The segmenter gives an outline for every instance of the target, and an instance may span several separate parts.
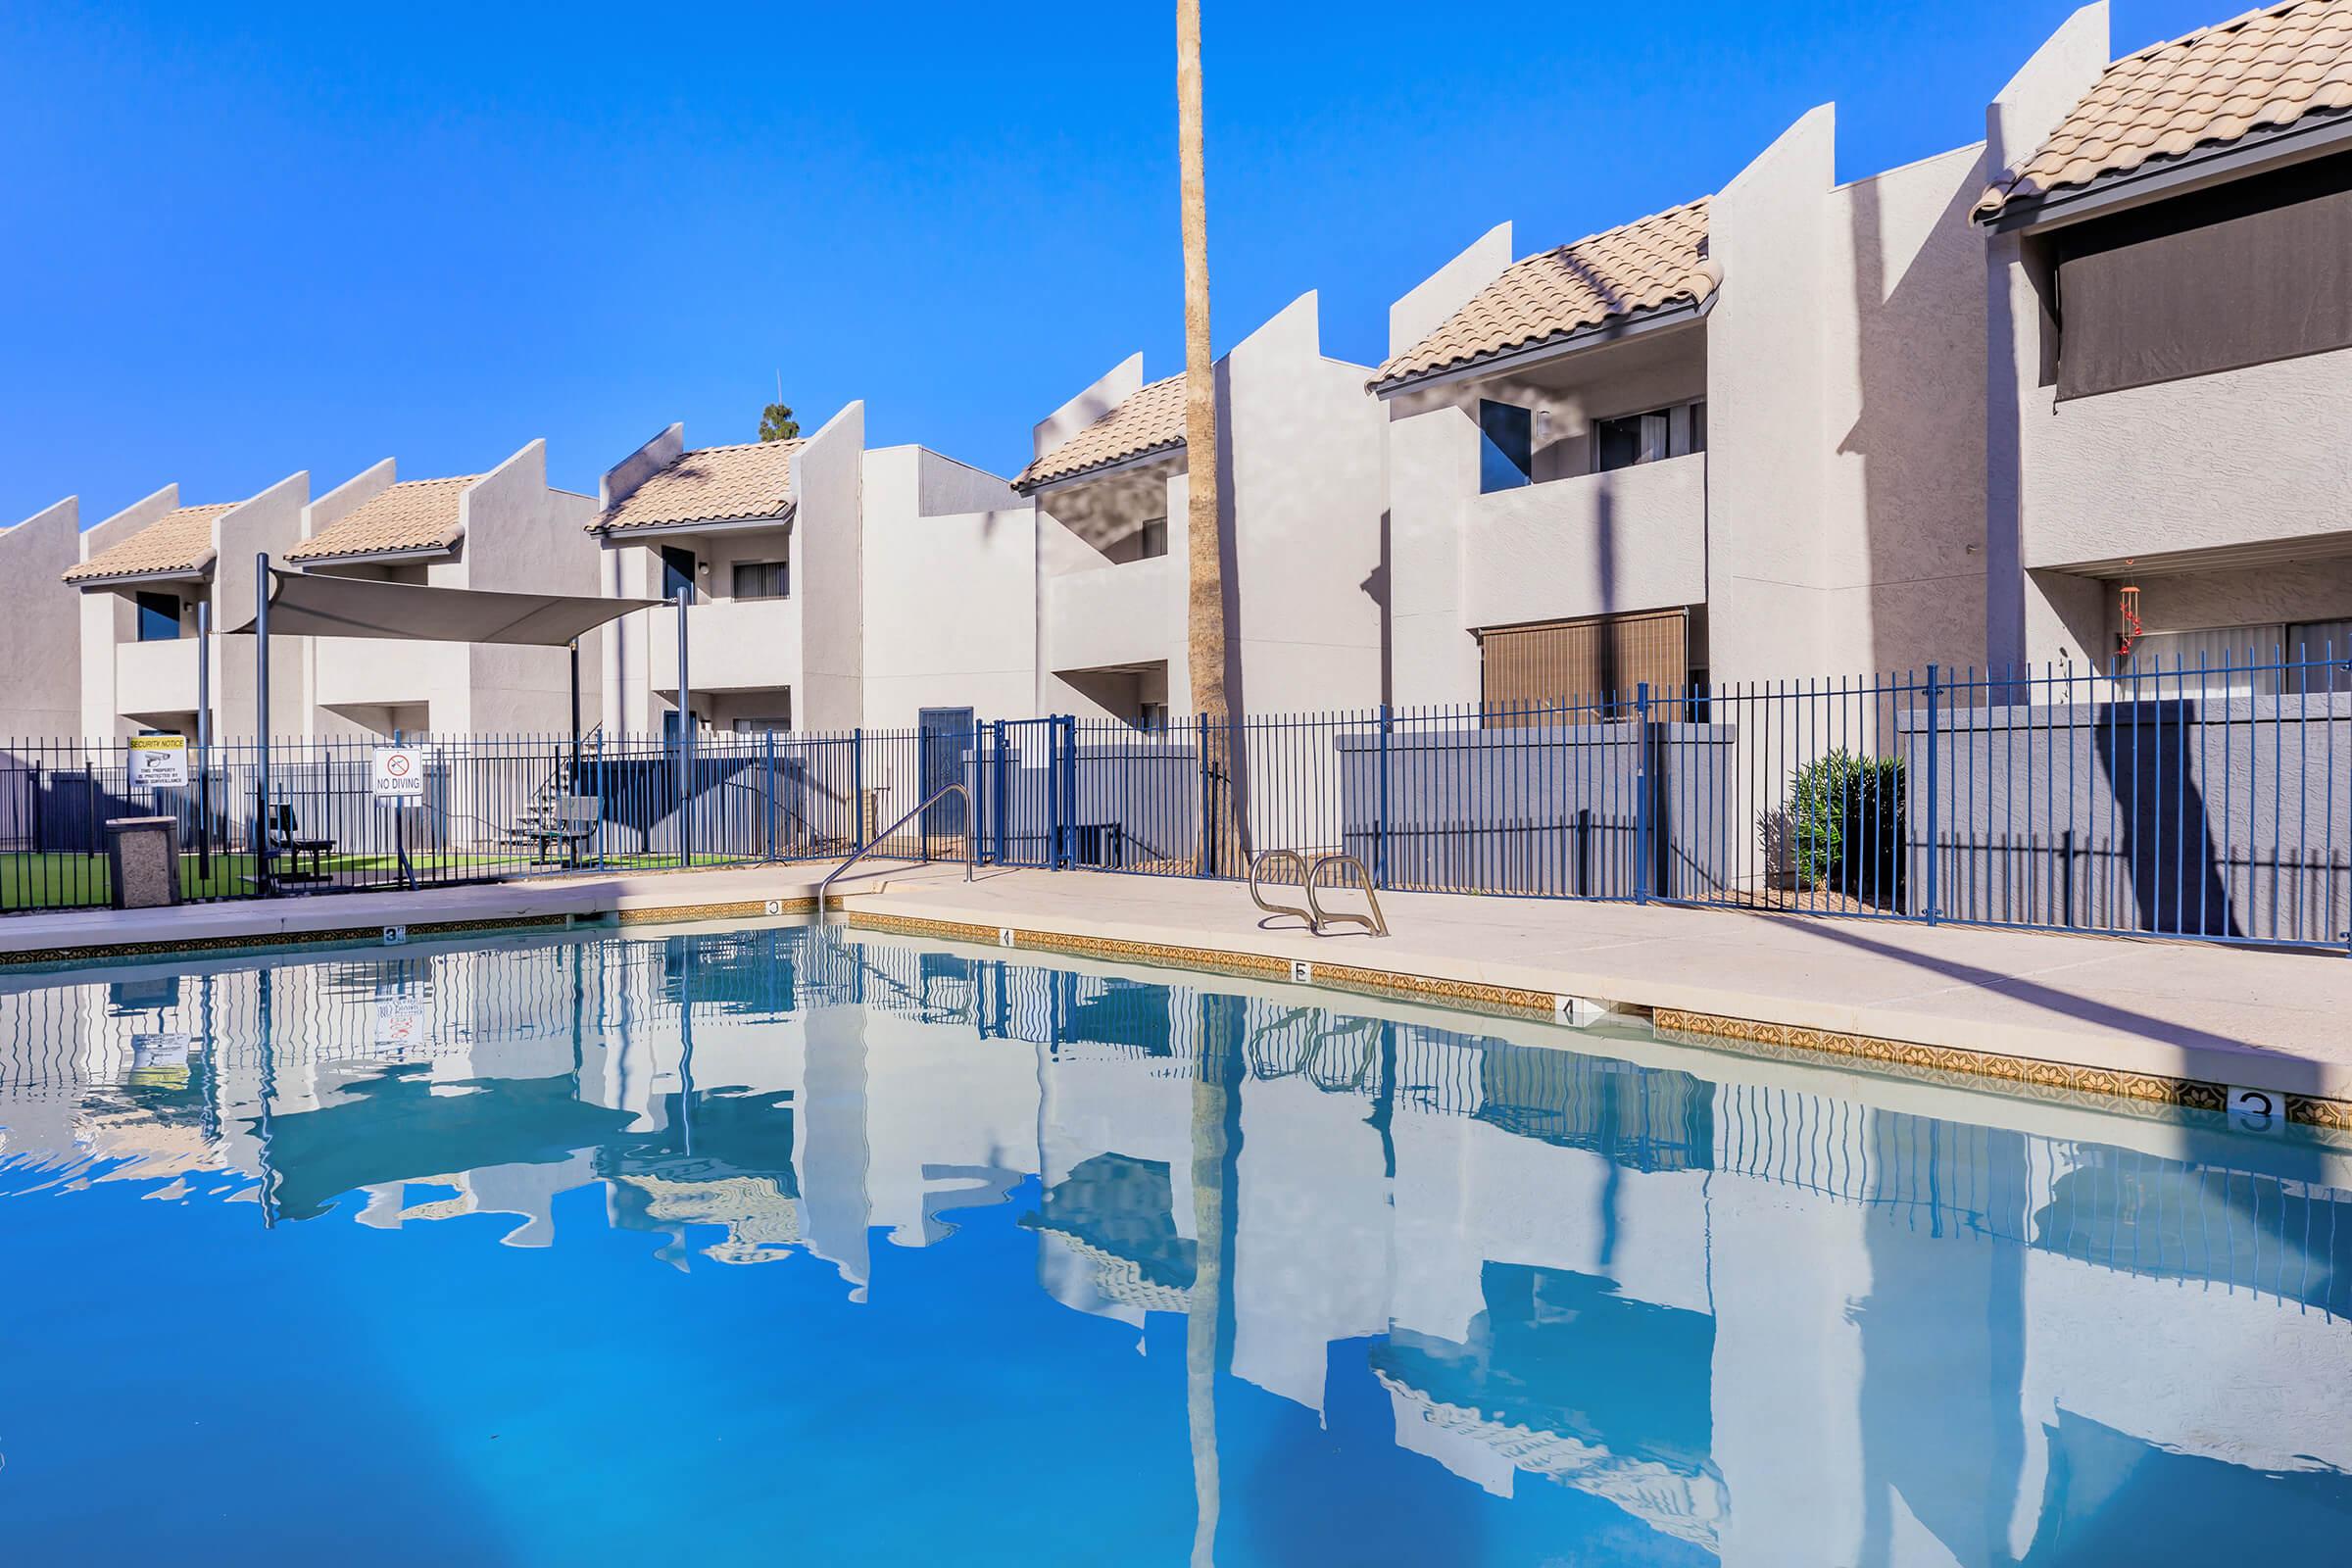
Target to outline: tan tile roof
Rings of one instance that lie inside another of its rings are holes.
[[[1544,345],[1552,340],[1639,313],[1709,299],[1719,282],[1719,269],[1708,259],[1706,200],[1701,199],[1515,263],[1430,334],[1381,367],[1372,384],[1379,386],[1413,379]]]
[[[215,555],[213,524],[232,504],[220,504],[176,509],[63,573],[63,581],[74,582],[198,570],[211,564]]]
[[[636,490],[588,524],[590,531],[603,532],[699,522],[782,517],[791,504],[790,473],[792,457],[805,442],[792,440],[722,446],[687,451],[646,479]]]
[[[465,488],[480,475],[394,482],[315,536],[285,552],[288,561],[319,560],[408,550],[454,546],[460,535],[460,501]]]
[[[1185,388],[1182,374],[1145,385],[1055,449],[1040,457],[1012,480],[1017,492],[1156,451],[1180,448],[1185,442]]]
[[[2010,200],[2045,196],[2186,154],[2202,146],[2229,143],[2260,129],[2284,127],[2307,116],[2352,109],[2352,0],[2291,0],[2138,52],[2113,63],[2043,144],[1989,187],[1975,208],[1978,218],[1995,217]]]

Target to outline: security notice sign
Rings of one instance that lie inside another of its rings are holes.
[[[425,770],[421,751],[416,748],[394,747],[377,747],[372,751],[372,791],[375,799],[404,805],[422,801]]]
[[[187,744],[184,737],[175,735],[142,735],[127,739],[130,782],[133,786],[183,789],[188,785]]]

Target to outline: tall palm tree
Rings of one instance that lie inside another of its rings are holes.
[[[1240,851],[1237,773],[1226,680],[1228,652],[1218,483],[1218,449],[1207,261],[1199,0],[1177,0],[1177,88],[1186,341],[1186,442],[1188,461],[1188,573],[1187,659],[1193,710],[1204,720],[1202,773],[1207,794],[1200,854],[1204,871],[1231,870]]]
[[[1186,340],[1186,440],[1189,480],[1188,534],[1188,666],[1195,712],[1218,720],[1227,714],[1223,575],[1216,476],[1218,464],[1207,258],[1199,0],[1177,0],[1177,87]]]

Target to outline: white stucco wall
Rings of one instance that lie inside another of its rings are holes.
[[[1364,388],[1371,369],[1321,354],[1317,296],[1299,298],[1219,360],[1220,514],[1227,547],[1227,635],[1238,653],[1229,671],[1229,698],[1237,709],[1258,713],[1374,705],[1382,699],[1383,414]],[[1039,496],[1044,640],[1041,706],[1051,711],[1132,716],[1101,701],[1105,685],[1095,677],[1065,678],[1108,663],[1151,663],[1144,701],[1165,700],[1172,716],[1191,711],[1184,621],[1190,465],[1179,458],[1052,488]],[[1107,554],[1152,514],[1167,519],[1167,557],[1114,564]],[[1064,578],[1092,572],[1119,573],[1067,586]]]
[[[864,404],[854,401],[828,421],[793,456],[792,482],[797,504],[793,533],[794,595],[802,604],[804,692],[796,692],[794,720],[797,728],[821,731],[854,729],[862,719],[863,629],[863,511],[861,495],[864,446]]]
[[[2025,546],[2027,480],[2023,423],[2042,397],[2044,331],[2042,303],[2019,234],[1995,234],[1985,240],[1985,500],[1986,662],[1992,666],[2084,653],[2098,638],[2096,596],[2078,580],[2042,583],[2029,574]],[[2045,140],[2105,69],[2110,57],[2107,6],[2099,0],[2073,13],[1992,98],[1986,112],[1986,167],[2007,168]]]
[[[867,451],[863,482],[865,571],[863,723],[869,728],[911,728],[924,708],[969,707],[982,719],[1028,717],[1037,710],[1038,513],[1002,479],[916,445]]]
[[[80,652],[82,612],[76,591],[59,579],[78,559],[78,499],[68,497],[0,533],[0,583],[9,597],[4,613],[0,613],[0,665],[10,676],[0,697],[0,737],[66,740],[81,730]]]

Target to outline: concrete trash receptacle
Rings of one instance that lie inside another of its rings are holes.
[[[167,816],[109,819],[105,825],[113,908],[123,909],[174,906],[180,903],[179,849],[176,817]]]

